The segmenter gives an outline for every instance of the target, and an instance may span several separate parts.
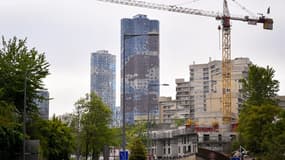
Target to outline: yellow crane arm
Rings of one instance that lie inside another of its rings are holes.
[[[224,13],[213,11],[209,11],[205,10],[188,8],[175,5],[170,5],[155,3],[142,1],[136,0],[97,0],[97,1],[114,3],[124,5],[139,7],[153,9],[166,11],[179,13],[196,15],[209,17],[213,17],[219,20],[223,19],[225,16],[232,20],[235,20],[247,22],[250,24],[264,23],[264,29],[272,29],[273,27],[273,20],[270,18],[266,18],[265,16],[255,17],[246,16],[242,16],[232,15],[234,16],[228,15],[230,14],[226,15]]]

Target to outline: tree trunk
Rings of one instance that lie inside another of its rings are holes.
[[[88,138],[86,140],[86,153],[85,154],[86,160],[88,160],[89,151],[88,146],[89,145]]]
[[[108,160],[109,158],[109,146],[105,145],[104,144],[103,154],[104,160]]]
[[[92,160],[95,160],[95,152],[93,147],[92,156]]]

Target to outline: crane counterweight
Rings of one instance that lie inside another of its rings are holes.
[[[273,19],[269,18],[262,18],[261,21],[262,24],[263,22],[263,28],[268,30],[272,30],[273,28]]]

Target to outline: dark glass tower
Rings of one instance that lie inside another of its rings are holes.
[[[116,122],[115,121],[115,113],[116,89],[116,59],[115,55],[112,55],[107,52],[109,51],[101,50],[91,54],[91,84],[90,86],[91,92],[95,92],[99,97],[101,97],[102,101],[109,106],[113,113],[113,122]],[[115,125],[114,123],[112,124]]]
[[[146,15],[137,15],[130,19],[126,18],[121,20],[121,89],[121,105],[123,101],[123,65],[125,60],[125,115],[127,125],[128,124],[133,124],[137,120],[146,120],[148,113],[152,116],[158,114],[159,81],[159,22],[156,20],[152,20],[148,19]],[[122,113],[124,111],[121,109]],[[125,54],[125,57],[122,56]]]
[[[37,95],[41,97],[44,99],[38,99],[37,98],[36,103],[38,107],[40,117],[46,120],[50,119],[49,118],[49,92],[46,90],[39,90],[37,94],[39,94]]]

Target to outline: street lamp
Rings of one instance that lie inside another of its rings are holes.
[[[148,159],[152,160],[151,159],[151,154],[152,152],[150,144],[151,143],[150,136],[150,103],[151,105],[150,100],[147,101],[149,101],[148,104],[147,123],[147,152],[148,150],[147,155]],[[168,86],[169,86],[169,84],[149,84],[148,87],[148,93],[150,89],[150,87]],[[158,100],[156,101],[157,103],[158,106]],[[148,98],[150,95],[149,93]]]
[[[23,105],[24,103],[23,110],[23,149],[22,156],[23,160],[25,160],[26,148],[26,142],[25,138],[26,134],[26,111],[27,101],[26,103],[27,99],[26,101],[27,93],[27,70],[25,71],[24,88],[24,92]]]
[[[155,32],[147,32],[149,33],[133,34],[123,34],[123,62],[122,66],[123,70],[123,89],[122,106],[122,110],[123,114],[122,121],[123,125],[122,123],[122,148],[124,153],[125,151],[126,142],[125,119],[125,107],[126,109],[125,102],[125,71],[126,71],[125,67],[126,63],[125,59],[126,59],[125,53],[125,49],[126,45],[125,44],[125,40],[135,37],[140,36],[159,36],[159,33]]]

